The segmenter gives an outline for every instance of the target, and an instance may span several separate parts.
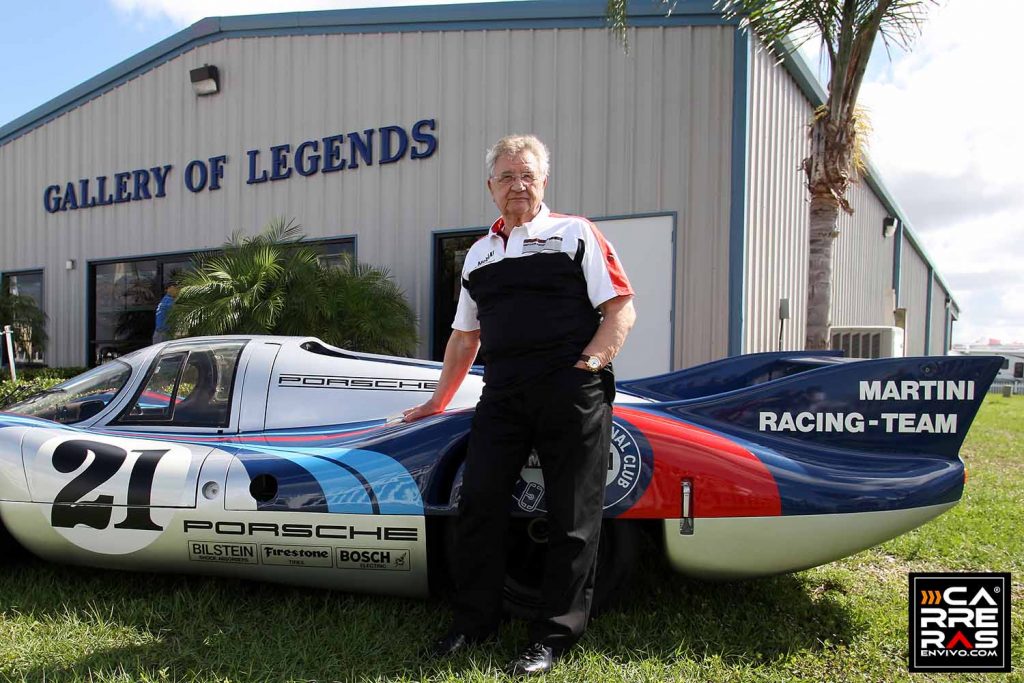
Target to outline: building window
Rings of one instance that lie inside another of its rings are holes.
[[[345,238],[341,239],[312,241],[308,242],[311,247],[318,252],[321,264],[328,266],[339,267],[347,262],[350,264],[355,262],[355,242],[354,238]]]
[[[452,331],[451,325],[454,320],[461,288],[461,274],[466,255],[471,246],[488,231],[483,228],[464,231],[436,234],[434,240],[433,326],[432,357],[436,360],[443,360],[445,348]]]
[[[151,344],[155,321],[155,309],[162,295],[159,261],[151,259],[90,265],[90,365],[99,364]]]
[[[155,258],[126,259],[121,261],[89,264],[89,365],[94,366],[152,344],[156,320],[156,309],[168,286],[179,279],[180,275],[193,267],[192,256],[197,253],[216,254],[218,250],[204,252],[189,252]],[[341,238],[303,242],[319,253],[321,262],[327,265],[339,265],[350,259],[355,260],[355,238]]]
[[[27,297],[32,300],[41,311],[45,312],[44,301],[44,278],[42,269],[15,273],[4,273],[1,286],[10,294]],[[26,342],[15,345],[15,359],[17,363],[41,363],[45,362],[43,351],[31,342],[30,333],[26,330],[24,336]]]
[[[1014,378],[1024,378],[1024,362],[1016,362],[1014,366],[1014,370],[1013,374]]]

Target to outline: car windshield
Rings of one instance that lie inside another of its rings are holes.
[[[46,419],[68,424],[76,423],[94,416],[107,406],[126,384],[131,374],[131,367],[122,361],[112,361],[5,408],[6,412],[14,413]]]

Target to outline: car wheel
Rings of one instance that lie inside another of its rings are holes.
[[[2,522],[0,522],[0,556],[7,557],[13,554],[21,554],[23,551],[20,545],[7,531]]]

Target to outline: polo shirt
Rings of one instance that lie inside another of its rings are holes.
[[[560,368],[572,366],[595,334],[601,319],[597,307],[610,299],[634,293],[613,247],[590,221],[583,217],[553,213],[543,204],[535,219],[511,230],[506,243],[501,235],[505,220],[500,217],[486,234],[469,249],[463,267],[459,301],[452,328],[461,331],[480,330],[481,355],[485,363],[484,381],[489,390],[511,388]]]

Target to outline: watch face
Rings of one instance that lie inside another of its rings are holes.
[[[587,361],[587,365],[590,370],[595,372],[600,370],[600,360],[595,357],[590,357]]]

